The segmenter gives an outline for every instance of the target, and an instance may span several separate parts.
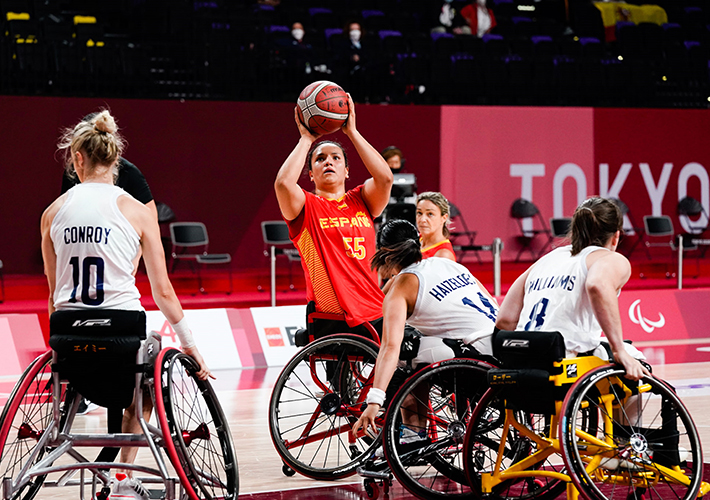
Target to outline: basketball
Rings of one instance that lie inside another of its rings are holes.
[[[315,134],[321,135],[336,131],[342,127],[349,115],[348,95],[339,85],[329,81],[317,81],[307,86],[300,94],[297,101],[299,117],[309,130]]]

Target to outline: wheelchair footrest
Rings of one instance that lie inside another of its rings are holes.
[[[364,478],[379,479],[377,480],[389,481],[393,480],[393,475],[389,469],[388,463],[384,460],[380,462],[369,462],[365,465],[357,468],[357,474]]]

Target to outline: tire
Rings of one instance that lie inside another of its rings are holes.
[[[166,451],[189,498],[196,500],[215,498],[233,500],[238,497],[239,479],[237,458],[228,424],[215,393],[209,381],[199,380],[195,374],[199,368],[193,358],[173,348],[166,348],[159,353],[155,363],[155,396],[156,414],[163,432]]]
[[[511,499],[520,500],[552,500],[565,491],[566,483],[558,479],[546,477],[523,478],[507,480],[494,487],[490,493],[482,493],[481,482],[481,474],[493,472],[498,456],[498,452],[505,423],[505,406],[499,389],[489,389],[481,399],[474,412],[469,423],[464,444],[464,461],[467,480],[471,486],[474,497],[495,500]],[[536,443],[523,435],[511,426],[507,435],[504,455],[501,460],[500,469],[501,472],[537,451]],[[515,419],[541,436],[549,436],[549,417],[520,411],[514,411]],[[558,456],[554,455],[535,465],[536,470],[540,468],[557,472],[564,473],[564,468]]]
[[[366,389],[371,387],[378,347],[374,342],[357,335],[347,334],[335,334],[315,341],[299,351],[283,369],[273,390],[269,410],[269,422],[272,441],[284,464],[303,475],[317,480],[333,480],[354,474],[358,466],[371,456],[377,442],[377,436],[364,435],[352,440],[348,434],[364,409]]]
[[[426,499],[467,498],[472,495],[465,476],[463,461],[463,443],[467,424],[478,401],[487,388],[486,373],[492,367],[486,363],[471,359],[451,359],[427,366],[409,377],[393,398],[388,408],[383,431],[385,456],[394,475],[409,492],[418,497]],[[403,428],[403,415],[407,415],[407,427],[424,435],[422,443],[402,444],[400,433]]]
[[[27,460],[34,451],[39,438],[46,430],[53,418],[53,380],[51,367],[52,361],[52,351],[50,350],[34,360],[25,371],[14,387],[0,417],[0,478],[11,478],[15,481],[21,469],[27,464]],[[35,497],[47,476],[46,475],[34,477],[12,496],[12,500],[29,500]],[[37,463],[50,449],[44,449],[39,451],[32,463]],[[66,392],[62,385],[60,405],[65,400]]]
[[[656,499],[690,500],[696,497],[701,484],[703,457],[699,437],[692,419],[673,389],[666,383],[652,376],[646,376],[638,383],[623,378],[625,371],[621,367],[608,365],[590,371],[573,385],[563,403],[561,424],[559,431],[563,459],[571,474],[572,481],[581,494],[591,500],[639,498],[643,495]],[[579,410],[585,406],[598,415],[597,423],[583,434],[578,421]],[[637,391],[640,420],[633,416],[629,395]],[[685,478],[686,484],[671,480],[668,470],[677,466],[677,473]],[[607,443],[604,447],[596,446],[592,438]],[[591,461],[596,457],[602,458],[598,464]],[[605,428],[614,430],[609,433],[605,433]]]

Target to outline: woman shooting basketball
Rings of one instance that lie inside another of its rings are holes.
[[[335,141],[322,141],[314,145],[319,136],[309,131],[298,118],[297,109],[294,113],[301,139],[280,168],[275,183],[275,190],[281,212],[289,227],[290,235],[301,256],[307,284],[307,300],[314,301],[317,311],[344,315],[348,327],[352,328],[381,317],[383,295],[377,285],[377,276],[369,267],[369,260],[375,252],[375,233],[373,218],[378,216],[388,204],[393,178],[390,168],[382,157],[357,130],[355,109],[352,99],[349,95],[349,116],[342,130],[350,139],[371,177],[362,184],[346,192],[345,183],[349,175],[349,166],[344,148]],[[304,166],[308,167],[309,178],[314,185],[314,192],[305,191],[298,184]]]

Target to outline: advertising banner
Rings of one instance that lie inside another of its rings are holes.
[[[301,306],[291,306],[251,308],[253,319],[262,348],[265,360],[268,366],[284,366],[297,350],[294,340],[295,331],[306,327],[306,305]]]
[[[540,216],[525,221],[523,227],[526,231],[547,228],[551,217],[570,217],[578,204],[595,191],[594,160],[593,110],[589,108],[536,108],[443,106],[442,110],[441,131],[441,188],[444,195],[463,212],[468,227],[477,231],[476,244],[490,244],[494,238],[501,237],[505,245],[503,260],[514,259],[520,247],[517,237],[522,232],[516,220],[511,217],[511,207],[516,198],[524,198],[534,203],[540,211]],[[536,255],[541,249],[549,249],[547,236],[541,233],[532,242],[532,248]],[[531,253],[525,252],[524,259],[531,260]],[[490,255],[481,254],[483,258],[490,259]]]
[[[185,315],[200,352],[211,370],[238,368],[242,366],[232,332],[226,309],[206,309],[204,310],[184,310]],[[147,311],[147,330],[158,332],[162,337],[162,347],[180,347],[179,340],[169,323],[160,311]]]
[[[710,361],[710,337],[705,326],[710,320],[710,311],[707,306],[710,301],[710,290],[631,290],[622,292],[619,298],[619,302],[624,338],[632,340],[634,345],[642,351],[652,365],[656,364]]]
[[[710,166],[710,151],[707,147],[707,136],[710,131],[710,115],[704,110],[622,109],[601,109],[594,109],[594,147],[595,163],[599,172],[600,194],[624,200],[637,227],[643,227],[643,217],[647,215],[667,215],[672,218],[675,233],[687,232],[693,227],[706,227],[708,222],[705,214],[710,213],[710,179],[708,173]],[[699,217],[678,217],[677,206],[679,200],[689,195],[702,203],[705,213]]]

